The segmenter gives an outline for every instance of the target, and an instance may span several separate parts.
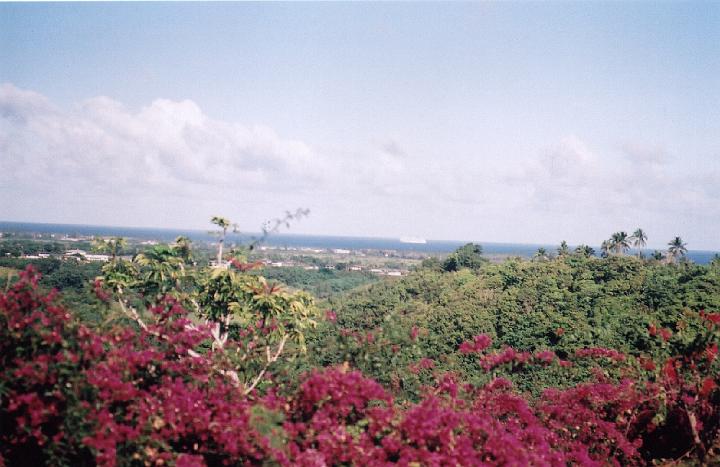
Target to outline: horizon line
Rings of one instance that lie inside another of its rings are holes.
[[[180,227],[134,226],[109,225],[95,224],[85,224],[54,222],[20,221],[12,221],[0,219],[0,224],[28,224],[52,226],[52,225],[68,227],[81,227],[90,228],[95,227],[109,229],[151,230],[172,231],[183,231],[207,234],[213,234],[213,229],[204,229]],[[425,239],[429,242],[466,244],[469,243],[493,245],[508,245],[548,247],[555,247],[560,245],[560,242],[554,243],[535,243],[513,242],[484,241],[476,240],[444,239]],[[323,234],[315,234],[296,232],[275,232],[268,237],[270,238],[274,235],[332,237],[364,239],[395,240],[399,241],[400,237],[374,236],[364,236],[341,234],[343,235]],[[261,231],[255,232],[245,231],[235,232],[229,231],[227,235],[262,235]],[[631,246],[630,251],[653,251],[651,250],[663,251],[668,248],[647,247],[640,249]],[[720,253],[720,248],[716,249],[688,249],[688,251],[708,253]],[[576,244],[567,242],[569,247],[575,247],[587,244],[581,243]],[[601,246],[587,245],[596,250]]]

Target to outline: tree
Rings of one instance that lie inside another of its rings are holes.
[[[305,333],[316,325],[315,317],[317,313],[312,297],[303,292],[287,292],[258,275],[249,273],[257,264],[233,258],[221,267],[210,269],[187,266],[182,255],[189,251],[189,241],[179,238],[175,245],[157,245],[135,256],[132,262],[120,258],[106,263],[102,270],[104,274],[96,280],[96,288],[108,287],[125,317],[130,318],[144,331],[163,339],[154,329],[158,308],[172,307],[177,304],[183,308],[192,309],[195,317],[206,320],[202,325],[189,321],[183,325],[186,331],[198,330],[200,326],[208,326],[213,339],[212,348],[219,353],[218,372],[226,376],[246,393],[251,392],[266,379],[267,373],[283,356],[293,357],[306,351]],[[222,258],[222,245],[231,221],[215,216],[211,222],[223,229],[217,258]]]
[[[564,239],[557,250],[559,256],[565,256],[569,254],[569,248],[567,243]]]
[[[213,216],[210,222],[218,226],[221,230],[218,243],[217,263],[217,267],[222,267],[223,263],[222,259],[224,243],[228,228],[232,225],[229,219],[217,216]]]
[[[687,252],[686,244],[682,240],[678,235],[672,241],[668,243],[669,248],[668,249],[668,254],[672,259],[673,262],[677,261],[680,258],[684,256]]]
[[[157,245],[137,255],[132,261],[138,265],[139,275],[138,279],[142,285],[138,284],[143,290],[144,295],[149,299],[160,298],[164,295],[174,291],[180,292],[181,288],[180,280],[185,276],[184,260],[180,257],[175,249],[166,245]]]
[[[547,250],[543,247],[539,247],[537,251],[534,256],[535,259],[542,260],[547,260],[548,258]]]
[[[175,241],[173,247],[178,257],[182,258],[185,263],[190,263],[192,256],[192,250],[191,241],[188,237],[184,236],[178,236]]]
[[[118,255],[122,253],[124,248],[127,246],[127,240],[121,237],[115,237],[107,239],[99,238],[96,237],[93,242],[93,250],[100,253],[105,253],[111,255],[111,261],[115,261]]]
[[[579,246],[575,248],[575,253],[586,257],[590,257],[594,255],[595,254],[595,250],[591,247],[587,245],[579,245]]]
[[[424,268],[439,271],[443,269],[443,265],[437,257],[433,256],[423,260],[421,263],[421,267]]]
[[[656,250],[651,254],[651,258],[654,260],[659,261],[661,261],[666,258],[665,257],[663,253],[660,251]]]
[[[622,231],[613,233],[610,239],[610,245],[611,249],[615,254],[622,255],[630,248],[630,238],[626,232]]]
[[[472,243],[468,243],[450,254],[443,264],[443,269],[447,271],[456,271],[462,268],[467,268],[475,270],[479,269],[482,265],[486,263],[488,260],[482,257],[483,250],[481,245]]]
[[[607,258],[610,254],[612,250],[611,241],[609,240],[604,240],[601,245],[601,255],[603,258]]]
[[[235,369],[227,372],[232,379],[242,384],[245,394],[249,393],[262,382],[269,368],[275,364],[281,356],[294,355],[306,352],[306,332],[316,326],[316,310],[313,297],[304,292],[288,293],[277,285],[269,284],[263,276],[249,274],[237,269],[238,263],[232,260],[230,268],[215,268],[201,280],[196,296],[199,316],[214,324],[213,334],[214,340],[213,347],[224,352]]]
[[[641,228],[637,228],[631,237],[633,244],[638,250],[638,257],[642,256],[642,250],[646,245],[647,238],[647,234]]]

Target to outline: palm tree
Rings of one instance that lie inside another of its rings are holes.
[[[217,262],[217,266],[220,267],[222,266],[222,257],[224,241],[227,233],[228,228],[232,225],[229,219],[217,216],[213,216],[210,222],[221,228],[221,232],[218,244]]]
[[[646,246],[647,236],[645,232],[641,228],[637,228],[630,239],[633,240],[633,244],[638,250],[638,257],[640,257],[642,253],[642,249]]]
[[[534,257],[539,260],[544,260],[548,259],[547,252],[546,248],[540,247],[537,251]]]
[[[601,245],[601,255],[603,258],[607,258],[610,254],[612,249],[611,242],[610,240],[604,240]]]
[[[627,233],[622,231],[611,234],[610,245],[615,254],[622,255],[630,248],[629,237]]]
[[[685,256],[687,252],[686,244],[682,240],[678,235],[672,241],[668,243],[669,248],[668,249],[668,254],[672,259],[674,263],[678,258]]]
[[[117,256],[120,254],[127,244],[126,240],[121,237],[116,237],[105,239],[97,237],[93,242],[93,250],[102,253],[108,253],[111,257],[111,261],[115,261]]]
[[[557,250],[559,256],[564,256],[569,254],[569,248],[567,242],[563,240],[560,245],[560,246]]]
[[[579,245],[579,246],[575,248],[575,253],[586,257],[590,257],[594,255],[595,254],[595,250],[591,247],[587,245]]]

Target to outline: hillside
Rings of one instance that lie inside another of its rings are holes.
[[[531,260],[511,259],[496,265],[485,260],[478,246],[466,245],[442,261],[431,259],[405,277],[378,281],[342,273],[268,270],[269,274],[293,284],[293,288],[265,278],[260,263],[247,263],[236,253],[219,268],[193,266],[187,243],[152,246],[130,260],[115,255],[101,267],[89,263],[36,261],[45,276],[7,260],[8,290],[0,296],[2,368],[0,414],[5,421],[0,432],[0,461],[7,463],[94,465],[134,464],[215,465],[277,464],[282,465],[463,465],[520,463],[538,465],[643,465],[679,462],[694,466],[720,460],[720,364],[716,358],[720,339],[720,264],[669,263],[619,255],[598,258],[579,251]],[[330,292],[321,303],[299,288]],[[120,238],[103,243],[111,253],[123,246]],[[53,286],[64,289],[60,297],[47,291]]]

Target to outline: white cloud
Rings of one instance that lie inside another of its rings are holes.
[[[235,183],[270,190],[295,187],[317,182],[317,174],[321,172],[323,161],[306,143],[281,138],[269,128],[251,127],[214,120],[205,115],[194,102],[159,99],[137,112],[131,112],[118,102],[106,97],[88,99],[71,111],[63,111],[54,107],[43,96],[5,84],[0,90],[0,110],[2,117],[0,132],[5,163],[9,170],[3,171],[6,182],[21,179],[27,182],[48,182],[59,177],[72,178],[74,182],[94,186],[100,183],[118,188],[163,189],[176,187],[178,182],[227,186]]]
[[[548,218],[556,220],[572,216],[578,232],[583,233],[583,221],[587,226],[585,235],[605,235],[614,230],[633,229],[638,225],[651,226],[664,237],[674,232],[693,230],[697,238],[710,239],[706,225],[713,225],[720,214],[720,174],[711,168],[705,173],[689,172],[683,169],[681,160],[662,147],[643,144],[624,144],[619,151],[607,150],[603,151],[593,148],[575,136],[563,138],[558,144],[539,152],[538,158],[529,158],[524,162],[525,170],[506,179],[511,186],[528,191],[528,196],[518,209],[541,212]]]
[[[307,142],[285,138],[271,128],[218,120],[206,115],[195,102],[158,99],[136,111],[109,97],[93,97],[67,110],[57,106],[41,94],[6,84],[0,86],[0,194],[8,203],[0,206],[0,218],[34,220],[159,225],[198,225],[197,215],[204,221],[208,214],[239,212],[248,217],[247,223],[259,226],[265,218],[294,207],[307,207],[315,212],[311,231],[369,235],[419,234],[431,238],[461,238],[481,240],[542,242],[563,237],[574,243],[599,241],[615,229],[632,229],[640,225],[660,236],[683,233],[683,228],[695,229],[701,242],[712,243],[720,212],[720,178],[717,167],[685,170],[681,157],[661,146],[638,140],[602,149],[572,134],[532,153],[505,157],[471,157],[448,154],[419,154],[408,150],[401,141],[386,139],[367,148],[317,148]],[[481,152],[483,148],[468,148],[467,153]],[[373,134],[367,141],[379,141]]]
[[[575,136],[564,138],[557,144],[541,152],[539,157],[527,159],[524,164],[526,169],[517,175],[508,177],[508,181],[515,186],[531,187],[533,195],[529,199],[535,206],[551,212],[566,209],[572,206],[580,206],[584,209],[610,210],[629,209],[654,211],[661,209],[665,212],[680,212],[693,207],[680,203],[684,194],[692,193],[697,202],[715,200],[720,193],[720,189],[713,182],[718,180],[717,174],[687,174],[676,164],[667,164],[671,156],[663,148],[637,145],[624,145],[620,152],[604,151],[601,156],[599,151],[589,148],[587,144]]]
[[[0,110],[2,117],[0,138],[5,162],[12,170],[4,171],[5,181],[48,182],[57,177],[72,178],[75,182],[93,187],[100,184],[118,189],[167,190],[185,184],[210,185],[218,187],[241,187],[272,192],[292,190],[329,191],[408,191],[404,179],[408,169],[401,147],[394,142],[369,153],[340,158],[322,154],[305,142],[283,138],[270,128],[216,120],[208,117],[195,102],[158,99],[134,113],[119,102],[104,96],[87,99],[68,112],[57,108],[41,95],[6,84],[0,88]]]

